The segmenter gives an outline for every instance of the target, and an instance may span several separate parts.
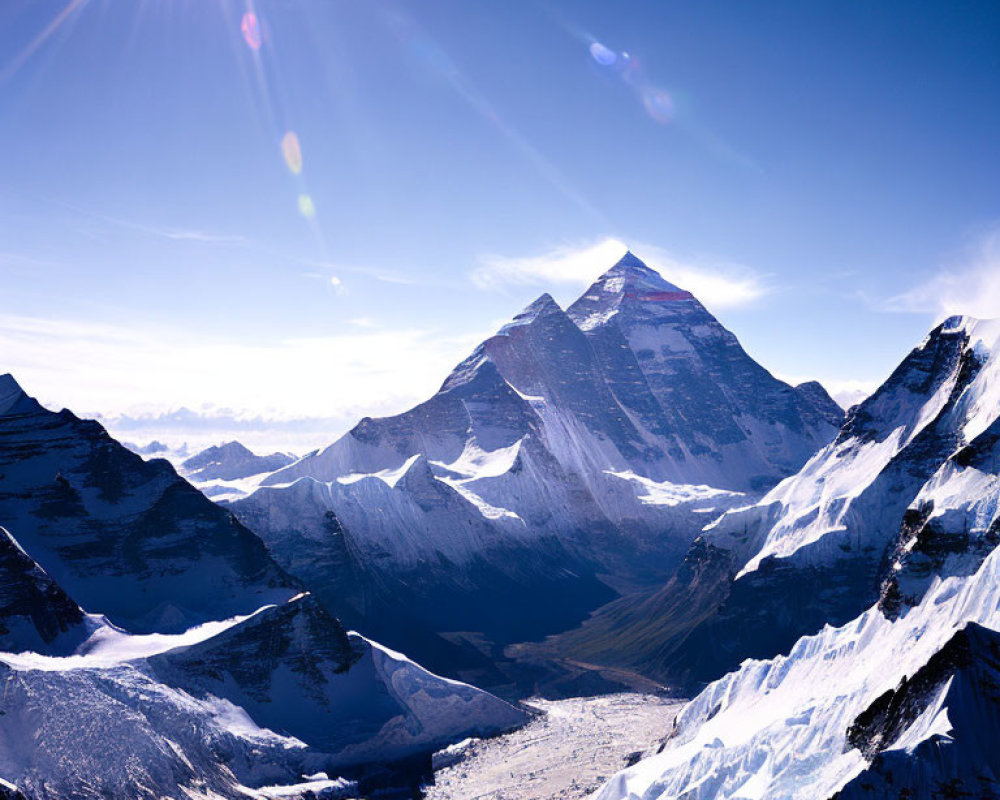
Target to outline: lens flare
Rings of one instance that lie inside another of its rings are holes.
[[[316,211],[314,202],[310,195],[306,194],[301,194],[298,198],[298,208],[303,217],[307,219],[311,219],[315,217]]]
[[[281,143],[281,148],[285,162],[289,170],[296,175],[301,173],[303,164],[302,154],[300,144],[297,136],[294,132],[290,131],[283,136]]]
[[[653,87],[648,87],[642,90],[642,102],[648,114],[656,121],[662,123],[668,123],[672,121],[674,117],[674,106],[671,97],[663,90]]]
[[[602,66],[613,66],[616,62],[618,58],[615,52],[611,50],[599,42],[595,41],[589,46],[589,51],[593,59]]]
[[[257,16],[252,12],[248,12],[243,15],[241,23],[241,29],[242,35],[246,43],[251,49],[255,51],[260,49],[262,42],[261,28]]]

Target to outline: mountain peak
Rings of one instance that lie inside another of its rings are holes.
[[[11,373],[0,375],[0,416],[31,410],[25,405],[29,403],[33,406],[37,405],[23,390]]]
[[[221,454],[230,455],[247,456],[251,456],[255,455],[252,451],[240,442],[233,440],[221,444],[209,449]]]
[[[617,293],[633,291],[642,289],[677,292],[681,291],[677,286],[665,280],[659,272],[651,268],[629,250],[621,259],[598,279],[591,289],[603,285],[606,291]]]
[[[567,311],[572,320],[585,332],[605,323],[617,314],[621,308],[644,304],[674,304],[680,301],[695,301],[694,296],[669,282],[657,271],[651,268],[629,250],[625,255],[598,279]]]
[[[530,324],[540,318],[552,314],[560,314],[564,313],[562,309],[548,293],[543,293],[514,317],[502,330],[515,326]]]

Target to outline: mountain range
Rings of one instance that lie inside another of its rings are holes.
[[[98,423],[43,408],[6,375],[0,386],[0,797],[348,797],[430,779],[431,752],[469,736],[492,736],[525,723],[529,713],[513,701],[531,694],[603,691],[632,676],[692,699],[663,724],[663,747],[609,779],[596,800],[807,800],[1000,798],[1000,337],[1000,322],[955,315],[933,328],[872,395],[844,414],[817,383],[788,386],[755,362],[700,302],[628,253],[565,310],[544,294],[473,351],[427,401],[398,416],[363,420],[337,442],[299,458],[255,455],[236,442],[212,448],[174,468],[162,458],[144,459],[116,442]]]
[[[10,375],[0,377],[0,580],[0,776],[23,795],[34,798],[288,796],[287,786],[299,787],[292,796],[335,789],[335,780],[302,778],[330,771],[355,776],[354,789],[398,763],[417,762],[403,770],[426,772],[433,750],[468,736],[493,734],[524,722],[524,712],[480,690],[435,676],[397,653],[349,631],[273,559],[258,537],[176,474],[163,459],[144,460],[112,439],[98,423],[81,420],[68,411],[50,412],[24,393]]]
[[[399,416],[363,420],[335,443],[265,477],[256,491],[226,505],[262,538],[277,560],[349,623],[407,651],[445,673],[487,684],[511,677],[493,672],[506,645],[566,630],[620,594],[661,583],[673,572],[704,522],[724,509],[753,502],[835,437],[844,413],[817,383],[789,386],[758,365],[700,302],[628,253],[565,311],[543,294],[456,367],[433,397]]]

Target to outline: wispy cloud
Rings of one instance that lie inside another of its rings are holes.
[[[250,242],[246,237],[236,234],[214,232],[198,229],[173,227],[148,223],[100,214],[91,214],[94,218],[114,226],[127,230],[171,241],[244,247],[249,246]]]
[[[551,289],[559,286],[586,287],[613,265],[629,249],[624,243],[614,238],[607,238],[588,245],[556,248],[545,253],[525,257],[485,256],[470,276],[475,285],[484,290],[503,290],[509,287],[529,285]],[[639,244],[632,249],[647,265],[657,270],[669,281],[691,292],[710,308],[728,308],[747,305],[771,291],[763,276],[742,265],[707,259],[696,261],[678,259],[661,248]]]
[[[984,318],[1000,317],[1000,227],[996,227],[980,238],[969,250],[961,262],[953,266],[946,267],[936,274],[908,291],[891,298],[885,306],[886,310],[934,314],[938,319],[955,314],[964,314]]]

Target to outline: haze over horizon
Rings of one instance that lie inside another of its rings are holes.
[[[333,436],[362,416],[395,413],[435,391],[454,363],[544,290],[565,306],[629,247],[672,282],[695,293],[765,367],[790,382],[818,379],[844,403],[871,389],[947,313],[1000,316],[1000,212],[995,137],[1000,112],[1000,13],[990,4],[971,5],[963,14],[900,3],[831,9],[788,3],[738,7],[637,2],[624,10],[601,3],[534,2],[500,10],[488,3],[441,0],[414,4],[143,2],[22,0],[0,9],[1,236],[0,338],[6,370],[46,404],[104,416],[153,417],[184,406],[202,414],[278,420],[323,419]]]

